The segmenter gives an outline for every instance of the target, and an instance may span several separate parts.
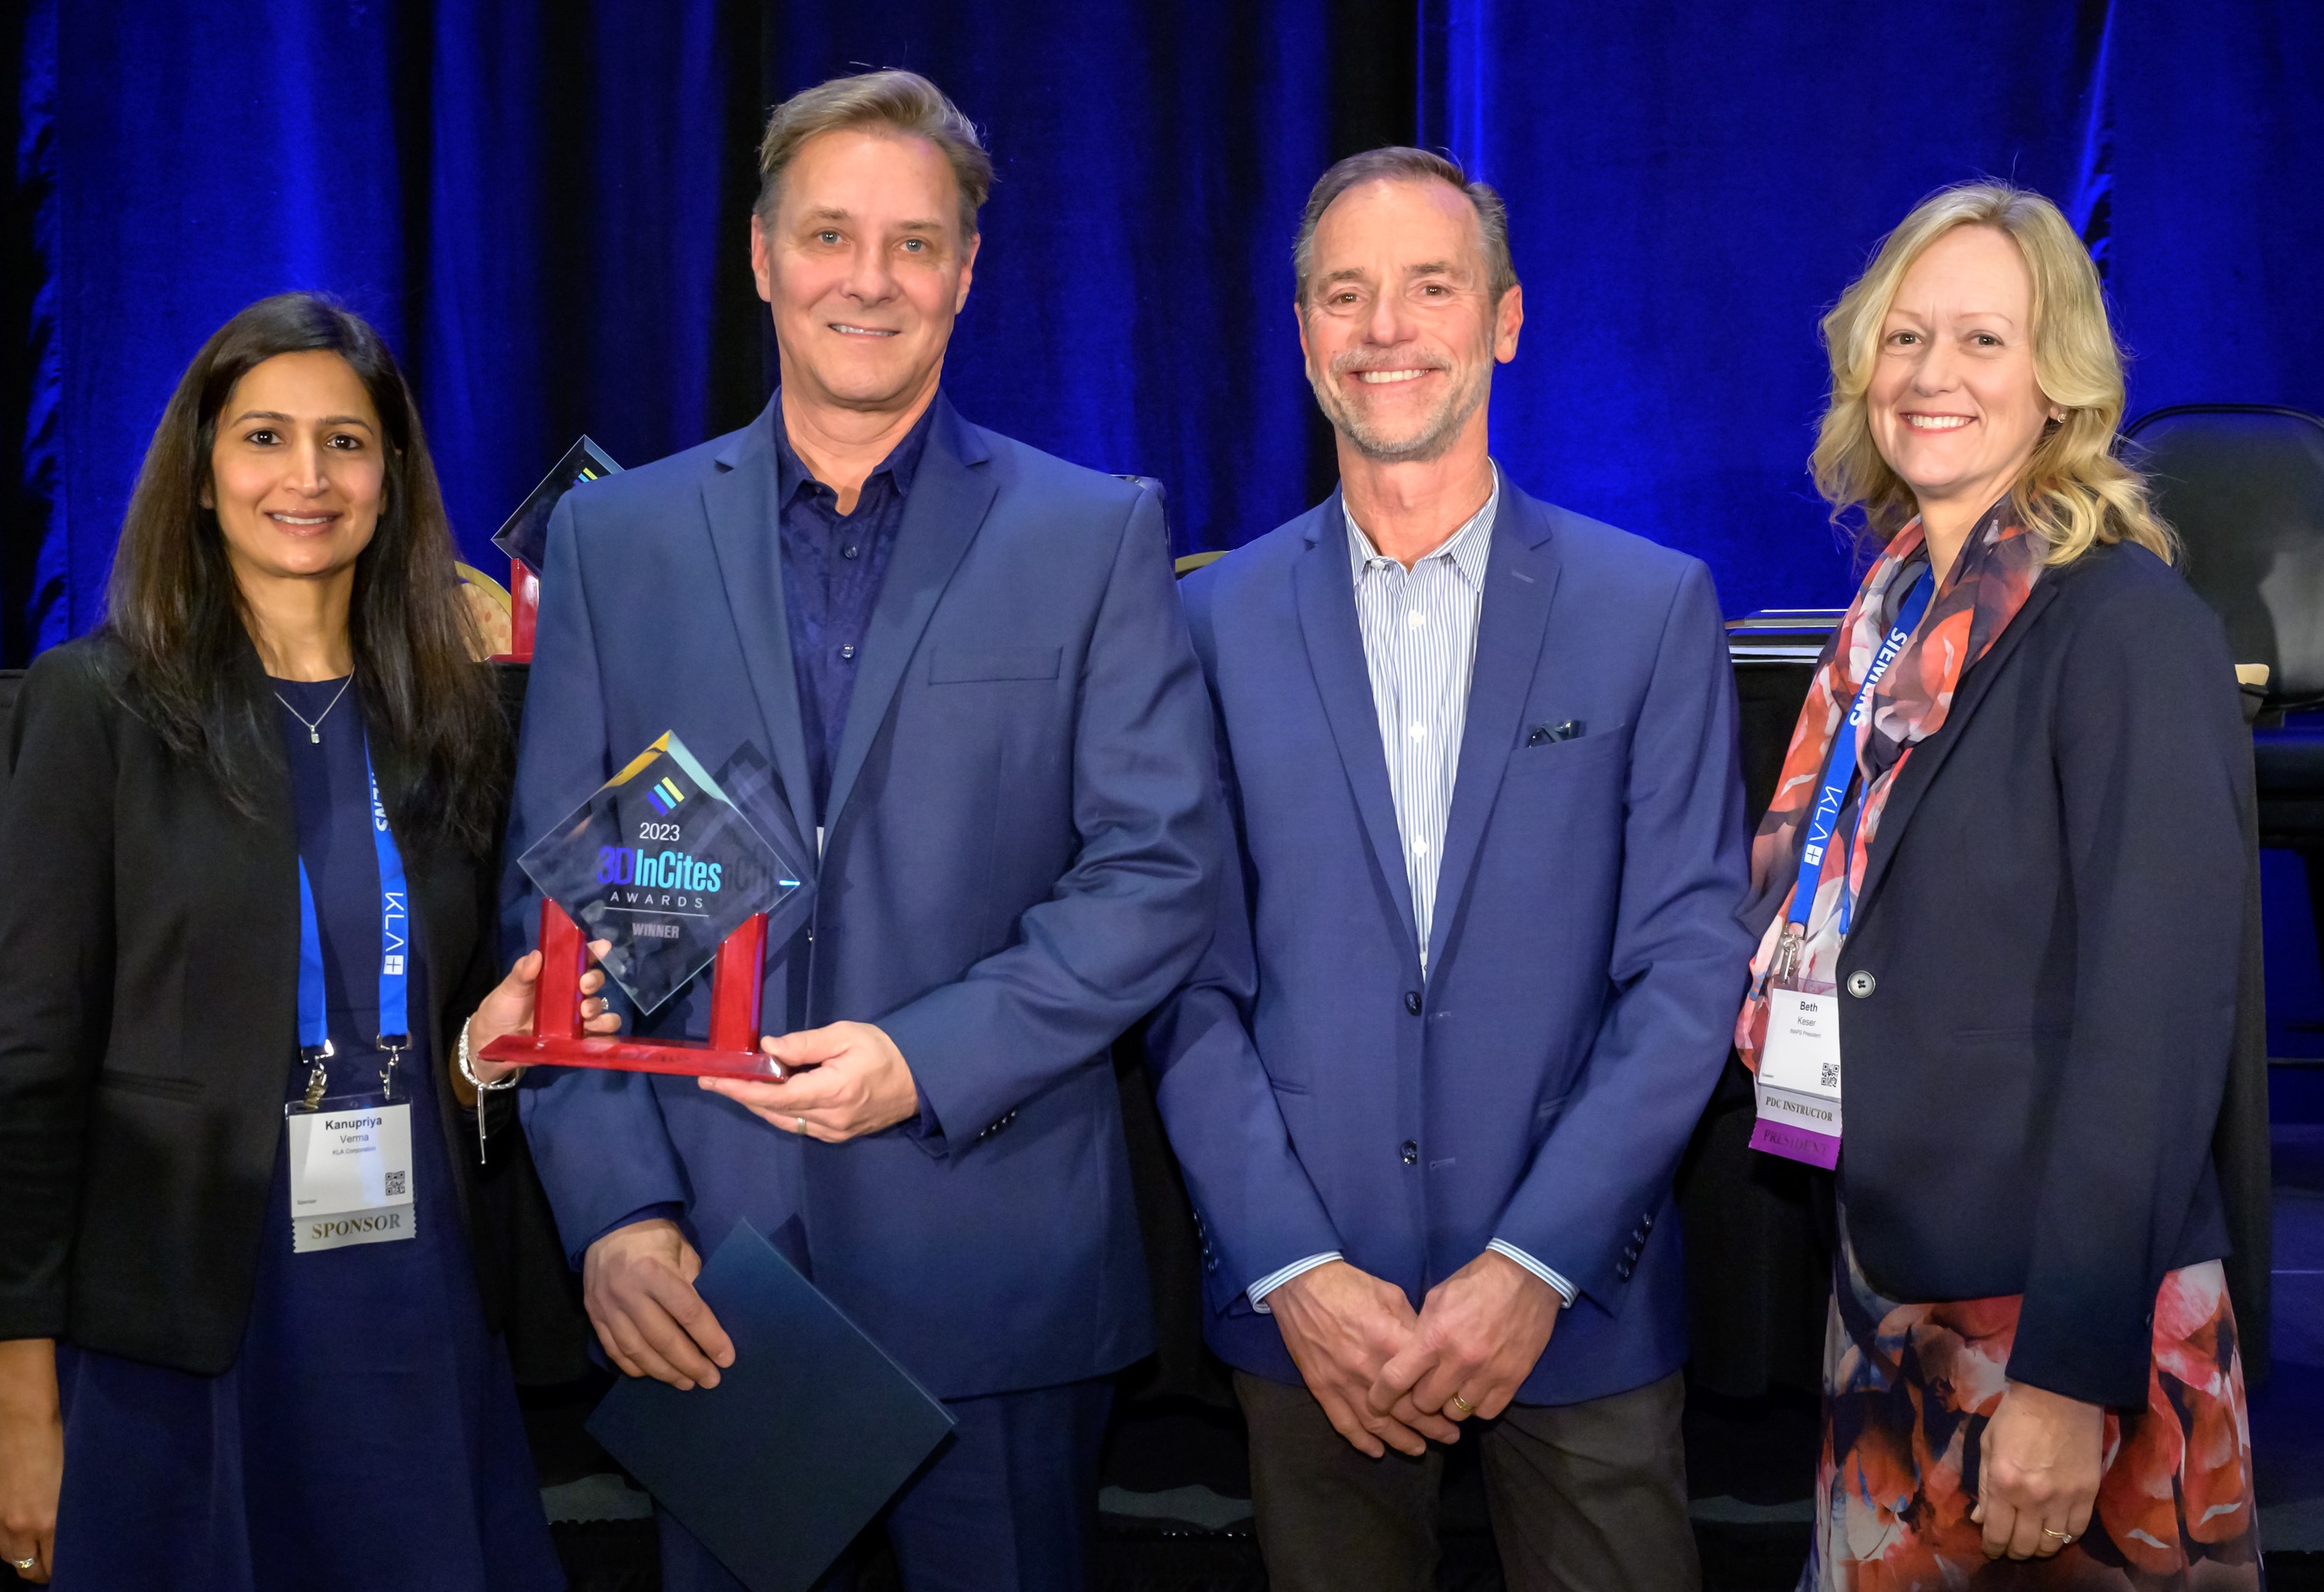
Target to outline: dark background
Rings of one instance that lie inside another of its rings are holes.
[[[382,323],[413,375],[463,545],[484,564],[490,533],[581,431],[632,465],[744,422],[769,390],[772,345],[745,269],[755,133],[772,101],[827,76],[881,64],[932,75],[987,132],[999,168],[979,275],[947,377],[965,415],[1087,465],[1164,479],[1181,551],[1237,545],[1328,491],[1331,458],[1296,352],[1286,254],[1307,186],[1339,154],[1413,138],[1446,148],[1507,194],[1530,318],[1494,405],[1497,451],[1527,489],[1705,556],[1730,612],[1843,600],[1850,571],[1803,472],[1824,379],[1814,325],[1884,230],[1933,186],[1985,172],[2016,178],[2055,197],[2098,253],[2134,358],[2132,410],[2212,399],[2324,407],[2324,324],[2312,310],[2324,219],[2324,6],[2251,0],[1804,1],[1747,7],[1564,0],[1011,0],[1006,5],[811,0],[210,0],[193,5],[23,0],[0,26],[14,166],[0,239],[0,665],[92,625],[126,491],[169,389],[207,333],[253,298],[291,287],[330,290]]]

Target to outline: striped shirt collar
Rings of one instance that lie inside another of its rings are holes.
[[[1493,472],[1493,485],[1486,504],[1442,545],[1420,560],[1447,558],[1474,589],[1481,590],[1489,557],[1491,530],[1501,490],[1501,481],[1497,464]],[[1351,558],[1352,579],[1360,583],[1370,561],[1385,557],[1355,520],[1342,493],[1342,502]]]

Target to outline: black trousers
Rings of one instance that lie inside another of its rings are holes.
[[[1696,1592],[1702,1578],[1688,1514],[1680,1425],[1683,1379],[1675,1373],[1645,1387],[1570,1406],[1510,1405],[1499,1419],[1464,1422],[1462,1441],[1478,1441],[1497,1546],[1510,1592]],[[1273,1592],[1430,1592],[1438,1558],[1438,1512],[1445,1450],[1432,1443],[1425,1457],[1368,1459],[1339,1435],[1308,1390],[1239,1372],[1234,1381],[1250,1430],[1256,1524]]]

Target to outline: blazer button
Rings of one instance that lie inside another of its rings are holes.
[[[1846,986],[1849,995],[1860,998],[1872,995],[1877,988],[1877,980],[1869,971],[1858,970],[1849,976]]]
[[[1405,1006],[1408,1013],[1418,1016],[1423,1008],[1422,995],[1416,991],[1407,991],[1404,998]]]
[[[1418,1146],[1415,1141],[1406,1140],[1400,1147],[1400,1158],[1403,1164],[1408,1165],[1416,1164],[1418,1157]]]

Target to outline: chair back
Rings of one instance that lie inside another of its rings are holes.
[[[2268,665],[2266,708],[2276,711],[2324,702],[2324,417],[2292,409],[2260,405],[2191,404],[2155,410],[2126,427],[2124,437],[2136,444],[2130,459],[2148,474],[2159,511],[2182,538],[2189,584],[2222,619],[2235,661]]]

